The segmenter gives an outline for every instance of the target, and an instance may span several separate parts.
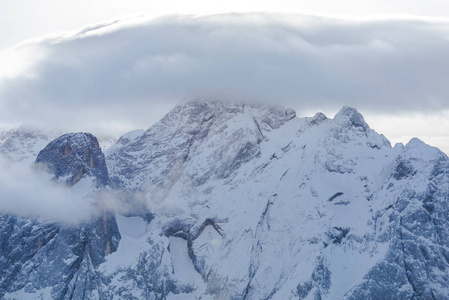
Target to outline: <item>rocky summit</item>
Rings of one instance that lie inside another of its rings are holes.
[[[105,161],[104,155],[101,150],[100,146],[96,137],[88,133],[70,133],[63,135],[49,143],[38,155],[36,159],[36,164],[42,164],[49,169],[56,179],[67,177],[64,182],[71,186],[78,182],[84,176],[89,175],[95,177],[97,185],[106,185],[108,182],[108,173]]]
[[[416,139],[392,147],[385,137],[371,129],[357,109],[344,106],[332,119],[319,112],[311,118],[297,118],[294,110],[281,107],[211,101],[192,101],[178,105],[147,131],[133,131],[121,138],[103,154],[95,137],[86,133],[64,135],[49,143],[37,156],[36,163],[45,167],[59,183],[71,190],[89,181],[89,198],[102,193],[104,201],[117,201],[138,209],[104,209],[81,224],[66,225],[42,218],[3,214],[0,218],[0,296],[4,299],[417,299],[449,299],[449,159],[443,152]]]

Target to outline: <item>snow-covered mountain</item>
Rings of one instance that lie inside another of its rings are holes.
[[[67,185],[72,186],[86,176],[94,177],[96,181],[96,186],[104,186],[108,184],[109,178],[104,155],[101,150],[98,140],[92,135],[88,133],[74,133],[70,134],[65,134],[51,142],[40,152],[36,159],[36,164],[44,164],[55,177],[55,179],[64,178]]]
[[[391,146],[387,139],[370,128],[355,108],[344,107],[332,120],[320,113],[310,118],[296,118],[294,110],[280,107],[205,101],[193,101],[178,105],[160,121],[146,131],[134,131],[124,136],[105,152],[105,160],[94,137],[88,134],[69,134],[51,143],[38,155],[54,175],[76,187],[86,181],[92,181],[90,195],[101,193],[111,196],[130,207],[139,207],[118,213],[104,210],[78,226],[63,225],[41,219],[4,214],[0,219],[0,284],[0,297],[7,299],[39,298],[76,299],[449,299],[449,159],[444,153],[414,138],[406,145]]]
[[[27,127],[18,127],[20,128],[11,129],[0,133],[0,156],[14,162],[20,162],[25,165],[30,165],[35,160],[37,155],[47,144],[59,135],[56,133],[49,133]]]
[[[63,134],[60,132],[48,130],[35,129],[28,126],[22,126],[20,127],[4,131],[0,131],[0,158],[2,158],[12,162],[19,162],[25,166],[31,165],[35,160],[39,152],[50,142]],[[114,136],[107,136],[98,140],[100,146],[103,152],[108,149],[118,141]]]

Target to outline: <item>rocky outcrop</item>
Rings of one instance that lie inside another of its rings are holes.
[[[102,286],[102,275],[97,270],[101,263],[105,262],[105,257],[116,251],[121,237],[118,228],[114,213],[100,210],[93,218],[76,225],[63,225],[50,221],[32,217],[23,217],[6,214],[0,215],[0,289],[0,298],[20,298],[24,297],[13,292],[24,289],[28,293],[36,293],[44,298],[51,297],[55,299],[85,299],[96,298],[105,293],[100,290]],[[89,177],[94,178],[96,183],[90,192],[97,191],[108,183],[108,175],[104,158],[96,138],[90,134],[84,133],[64,135],[51,142],[39,153],[36,163],[45,165],[48,170],[57,179],[63,179],[66,186],[70,187]]]
[[[45,165],[54,176],[58,179],[62,178],[68,186],[74,185],[82,178],[88,176],[94,177],[98,186],[104,186],[108,184],[108,172],[105,161],[104,155],[101,150],[100,146],[96,137],[88,133],[69,133],[61,136],[48,144],[38,155],[36,159],[36,163]]]
[[[92,297],[101,286],[102,277],[97,270],[98,266],[104,261],[105,256],[116,251],[120,240],[120,234],[113,214],[104,212],[104,215],[94,220],[75,226],[70,227],[40,220],[7,215],[0,215],[0,268],[3,270],[0,277],[0,298],[6,293],[24,289],[31,293],[47,287],[51,288],[53,299],[84,299]]]

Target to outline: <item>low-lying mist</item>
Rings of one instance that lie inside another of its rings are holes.
[[[70,188],[55,181],[52,175],[41,168],[8,161],[0,157],[0,213],[6,213],[24,217],[38,218],[48,222],[55,222],[65,225],[74,226],[100,216],[106,211],[112,211],[122,214],[132,214],[145,208],[145,196],[139,193],[122,191],[114,191],[108,188],[93,190],[89,178],[82,179],[78,184]]]

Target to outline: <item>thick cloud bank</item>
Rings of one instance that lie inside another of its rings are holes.
[[[405,137],[419,135],[410,129],[418,118],[430,119],[439,124],[447,123],[446,117],[449,112],[449,21],[433,19],[406,18],[388,19],[336,19],[301,15],[249,14],[228,14],[198,17],[182,16],[118,21],[87,27],[77,32],[52,35],[24,43],[0,55],[0,125],[28,123],[66,131],[88,131],[98,135],[148,127],[162,116],[179,101],[197,97],[265,101],[292,107],[301,115],[322,111],[335,113],[342,105],[354,106],[366,114],[400,118],[387,122],[385,134],[394,140],[407,141]],[[418,136],[429,142],[441,141],[437,146],[449,145],[449,137],[438,133],[430,125]],[[387,130],[399,122],[401,128],[392,133]]]
[[[48,221],[52,221],[67,224],[75,224],[87,220],[98,212],[93,207],[93,199],[83,197],[79,190],[66,188],[58,185],[51,181],[51,176],[42,170],[36,170],[22,164],[9,162],[0,158],[0,213],[9,213],[21,216],[39,217]]]
[[[0,75],[0,120],[5,123],[44,123],[52,127],[68,127],[72,130],[109,130],[148,127],[180,100],[199,97],[276,102],[299,110],[312,111],[327,109],[335,110],[344,105],[350,105],[371,113],[388,114],[419,112],[430,113],[449,110],[449,22],[429,19],[382,19],[348,20],[298,15],[229,14],[203,17],[175,16],[148,20],[144,19],[91,26],[78,32],[50,36],[25,43],[3,54],[4,69]]]
[[[92,187],[91,178],[85,178],[70,188],[52,180],[52,175],[35,165],[29,166],[25,164],[13,162],[0,157],[0,214],[7,213],[20,216],[39,218],[45,221],[58,223],[66,225],[75,225],[102,215],[104,211],[114,211],[123,214],[134,213],[139,209],[147,207],[144,194],[122,191],[113,191],[105,189],[95,191]]]

